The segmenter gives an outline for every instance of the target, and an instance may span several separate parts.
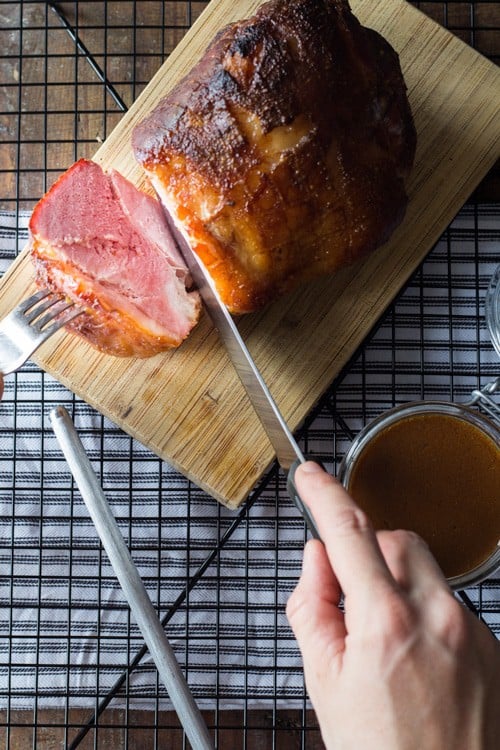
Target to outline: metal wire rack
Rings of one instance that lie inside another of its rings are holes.
[[[271,470],[237,514],[226,510],[30,362],[6,384],[6,393],[0,407],[0,742],[4,748],[185,748],[187,743],[151,663],[60,454],[48,422],[48,413],[55,404],[65,404],[73,417],[154,603],[161,613],[180,662],[221,748],[303,748],[313,750],[323,747],[315,718],[307,700],[298,651],[283,610],[299,575],[305,531],[276,470]],[[1,2],[0,7],[0,175],[0,271],[4,271],[26,242],[27,213],[60,173],[79,157],[91,157],[206,5],[202,2],[138,1]],[[499,259],[500,225],[498,170],[492,171],[308,419],[300,437],[305,452],[334,470],[356,431],[386,408],[417,397],[466,401],[472,391],[498,375],[499,361],[489,341],[483,315],[484,291]],[[412,3],[497,63],[500,50],[500,14],[497,2],[461,2]],[[495,578],[462,594],[464,600],[500,637],[500,579]]]

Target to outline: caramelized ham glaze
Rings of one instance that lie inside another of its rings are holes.
[[[200,309],[198,293],[186,291],[187,271],[168,230],[163,212],[158,202],[136,188],[115,171],[105,174],[95,162],[81,159],[65,172],[36,206],[30,221],[31,253],[35,265],[38,285],[61,292],[85,309],[85,313],[67,326],[102,351],[119,356],[147,357],[169,348],[178,346],[196,323]]]
[[[402,219],[407,203],[405,183],[414,159],[416,136],[397,53],[377,32],[363,27],[351,12],[347,0],[274,0],[262,6],[253,18],[228,26],[216,37],[199,63],[133,132],[133,149],[167,208],[189,236],[193,247],[205,262],[228,308],[237,313],[256,310],[301,282],[333,271],[382,245]]]

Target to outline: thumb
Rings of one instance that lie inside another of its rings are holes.
[[[299,645],[303,659],[305,671],[318,674],[331,670],[334,665],[328,663],[328,659],[340,656],[344,652],[346,632],[343,613],[338,607],[341,595],[340,587],[331,567],[326,551],[322,543],[314,539],[307,543],[304,552],[302,573],[296,588],[288,600],[286,611],[291,626]]]

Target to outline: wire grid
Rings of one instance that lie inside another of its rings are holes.
[[[321,748],[320,733],[307,701],[298,652],[283,610],[299,574],[305,533],[303,524],[286,495],[283,479],[274,467],[237,515],[226,510],[30,362],[8,381],[0,410],[1,529],[0,636],[0,738],[5,748],[49,747],[55,738],[64,747],[186,747],[186,742],[137,631],[57,447],[46,417],[53,406],[63,403],[71,413],[152,598],[161,613],[177,655],[220,747]],[[2,272],[26,242],[26,214],[59,174],[80,156],[91,157],[207,3],[189,2],[21,2],[0,4],[1,77],[0,136]],[[500,224],[498,203],[467,205],[305,424],[301,440],[305,452],[334,470],[353,436],[362,425],[388,407],[415,398],[467,399],[470,392],[498,374],[498,359],[489,342],[483,317],[484,292],[499,258]],[[497,62],[500,26],[497,3],[427,2],[414,4]],[[500,636],[500,581],[496,578],[468,591],[464,598]],[[84,738],[78,732],[107,699],[111,701]]]

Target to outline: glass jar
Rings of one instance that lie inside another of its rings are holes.
[[[377,528],[409,528],[418,532],[429,544],[441,564],[454,555],[450,546],[456,541],[461,549],[456,552],[464,558],[464,565],[454,574],[446,575],[452,589],[462,589],[476,584],[488,577],[500,566],[500,539],[492,537],[491,517],[500,519],[500,483],[496,488],[496,497],[491,499],[495,506],[478,510],[471,501],[472,520],[470,529],[463,528],[465,508],[454,505],[453,482],[447,475],[447,467],[458,466],[456,481],[467,491],[462,477],[477,476],[478,464],[483,457],[487,466],[496,454],[496,477],[499,473],[500,430],[495,423],[474,409],[448,402],[421,401],[404,404],[384,413],[361,430],[342,461],[339,471],[339,479],[354,498],[369,514]],[[372,485],[369,491],[372,497],[367,500],[363,471],[369,471]],[[419,430],[423,441],[423,454],[414,455],[421,447],[415,439],[415,426]],[[485,534],[484,554],[481,554],[481,536],[467,538],[467,534]],[[449,440],[434,431],[438,423],[441,431],[448,430]],[[468,566],[465,560],[467,556],[476,558],[474,564]],[[475,438],[475,448],[471,450],[470,435]],[[485,525],[482,529],[474,528],[480,521]],[[485,487],[486,496],[491,497],[491,491]],[[452,460],[450,450],[457,453]],[[467,443],[462,445],[464,435]],[[489,453],[484,455],[485,446]]]
[[[443,561],[451,560],[453,542],[457,539],[457,560],[463,554],[461,570],[450,572],[453,566],[450,561],[447,576],[450,586],[456,590],[474,585],[491,576],[500,566],[500,429],[500,405],[491,397],[500,390],[500,376],[480,390],[474,391],[469,402],[463,405],[438,401],[421,401],[407,403],[385,412],[361,430],[341,462],[338,478],[370,516],[376,528],[406,528],[415,530],[426,540],[433,551],[441,548]],[[485,301],[485,317],[494,348],[500,356],[500,264],[489,284]],[[463,534],[458,533],[458,517],[465,525],[464,514],[470,521],[471,548],[468,565]],[[453,490],[453,481],[457,482],[457,499],[468,486],[468,495],[458,507]],[[477,507],[484,494],[491,499],[491,506]],[[443,506],[443,497],[448,499],[448,506]],[[452,443],[456,455],[452,461]],[[479,516],[485,524],[480,529]],[[439,562],[446,567],[436,554]]]

